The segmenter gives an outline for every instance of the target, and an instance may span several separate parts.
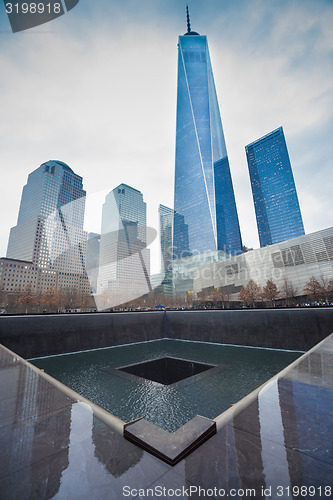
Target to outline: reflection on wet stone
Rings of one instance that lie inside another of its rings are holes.
[[[305,357],[299,364],[278,378],[273,379],[254,395],[251,402],[236,410],[237,405],[228,412],[229,417],[215,434],[173,468],[125,439],[95,415],[90,404],[74,401],[23,362],[0,347],[1,420],[0,435],[0,496],[7,499],[36,498],[122,498],[124,486],[138,489],[161,485],[169,488],[195,485],[202,488],[223,488],[227,491],[250,488],[256,490],[256,498],[262,498],[261,487],[272,487],[272,498],[277,498],[276,489],[278,484],[284,488],[303,487],[322,488],[327,499],[332,495],[324,487],[332,487],[333,467],[333,436],[332,423],[333,405],[331,336],[325,351],[325,343]],[[316,497],[325,498],[323,494]]]

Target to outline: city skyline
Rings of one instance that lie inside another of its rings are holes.
[[[158,204],[173,206],[173,173],[175,152],[176,54],[177,35],[186,31],[185,6],[173,1],[167,3],[147,1],[138,6],[128,0],[121,4],[100,2],[94,8],[82,0],[73,11],[47,25],[16,35],[10,33],[5,16],[0,16],[3,49],[0,59],[2,92],[0,97],[3,114],[0,130],[3,147],[2,156],[1,211],[7,215],[0,232],[0,254],[5,255],[9,231],[16,221],[21,191],[26,175],[45,160],[56,158],[67,163],[83,177],[88,198],[107,187],[107,191],[124,181],[142,191],[148,206],[148,224],[158,229]],[[244,147],[277,126],[283,125],[287,137],[306,233],[331,226],[329,177],[332,154],[331,133],[333,125],[331,49],[333,42],[330,28],[333,17],[332,3],[323,1],[254,2],[189,2],[192,28],[208,36],[231,168],[243,242],[246,246],[259,247],[256,225]],[[100,227],[91,225],[88,213],[86,230],[100,232]],[[93,218],[100,222],[101,209]],[[104,65],[106,53],[111,64]]]

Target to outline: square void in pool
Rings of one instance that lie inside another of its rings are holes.
[[[146,379],[165,385],[170,385],[206,371],[215,367],[216,365],[207,364],[185,359],[170,357],[161,358],[124,366],[117,368],[118,370]]]

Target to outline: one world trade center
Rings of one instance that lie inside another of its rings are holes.
[[[223,131],[206,36],[202,36],[191,30],[188,9],[187,7],[187,33],[179,37],[178,50],[178,69],[176,147],[174,209],[175,209],[173,251],[174,259],[210,251],[221,250],[231,254],[242,253],[242,245],[238,218],[228,158]]]

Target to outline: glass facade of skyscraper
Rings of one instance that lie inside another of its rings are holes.
[[[161,267],[162,275],[164,275],[163,280],[161,284],[163,288],[164,293],[171,295],[173,292],[172,269],[173,253],[173,232],[174,214],[174,210],[170,208],[163,205],[159,205],[160,234],[161,256]]]
[[[304,235],[304,228],[289,156],[282,126],[254,142],[246,146],[246,152],[253,196],[260,243],[261,247],[273,244]]]
[[[73,287],[88,291],[88,283],[85,271],[85,264],[87,233],[83,229],[86,193],[83,189],[82,178],[73,172],[71,168],[63,162],[51,160],[43,164],[29,175],[27,183],[23,189],[17,224],[10,232],[7,251],[7,258],[29,261],[36,265],[39,270],[38,289],[45,289],[51,284],[58,287]]]
[[[151,291],[150,278],[150,250],[146,248],[147,244],[146,205],[141,192],[125,184],[121,184],[106,196],[102,214],[102,229],[100,241],[99,275],[97,283],[97,295],[95,298],[98,308],[102,309],[121,304],[145,294]]]
[[[179,217],[183,217],[183,224],[174,223],[174,259],[209,251],[223,250],[234,255],[243,251],[234,194],[215,86],[207,41],[206,37],[189,30],[184,36],[180,36],[178,46],[178,78],[177,101],[176,146],[174,208]]]

